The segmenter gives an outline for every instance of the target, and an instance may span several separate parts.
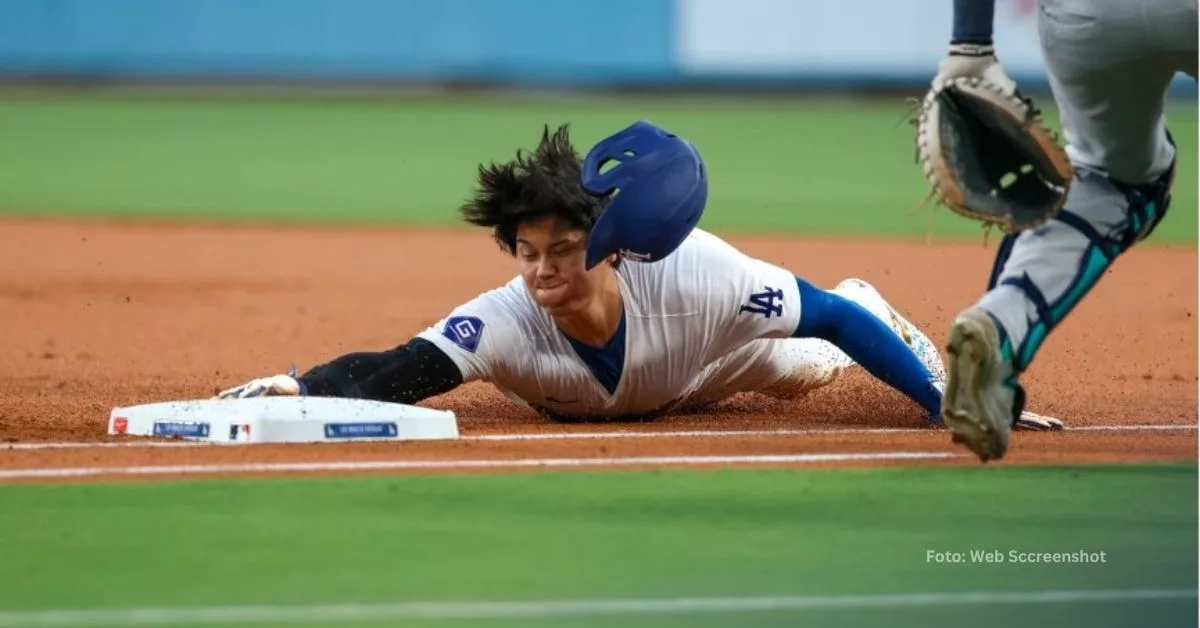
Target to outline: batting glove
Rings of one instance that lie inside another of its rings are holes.
[[[243,385],[222,391],[215,397],[219,399],[237,399],[264,396],[294,396],[302,394],[302,389],[299,381],[290,375],[281,374],[272,376],[255,379]]]
[[[989,44],[954,43],[950,45],[948,56],[940,61],[937,74],[933,80],[932,86],[936,87],[948,80],[962,77],[977,78],[996,85],[1007,95],[1015,95],[1017,88],[1015,83],[1007,74],[995,56],[993,46]]]
[[[1037,414],[1030,412],[1022,412],[1014,425],[1014,429],[1033,431],[1057,431],[1065,429],[1062,421],[1056,418]]]

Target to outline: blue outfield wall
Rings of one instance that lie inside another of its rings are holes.
[[[847,87],[926,86],[944,52],[952,17],[952,0],[421,0],[0,0],[0,77],[31,75],[98,80],[129,78],[279,78],[405,81],[478,81],[513,84],[595,85],[690,84],[759,87]],[[995,37],[1006,68],[1026,88],[1046,87],[1037,36],[1035,0],[996,0]],[[1175,86],[1194,95],[1196,82],[1182,78]]]
[[[605,0],[601,2],[562,0],[0,0],[0,74],[31,74],[106,77],[132,76],[275,77],[354,79],[604,82],[668,80],[672,71],[671,0]]]

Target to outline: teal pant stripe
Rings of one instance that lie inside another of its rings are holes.
[[[1037,351],[1044,342],[1049,333],[1049,327],[1047,322],[1038,320],[1035,324],[1031,326],[1025,339],[1022,343],[1020,352],[1015,363],[1016,371],[1023,371],[1031,363],[1033,358]]]
[[[1112,260],[1095,246],[1089,246],[1085,254],[1085,261],[1083,265],[1083,272],[1077,276],[1073,284],[1058,302],[1052,305],[1051,309],[1055,324],[1063,319],[1083,298],[1098,281],[1108,267],[1112,264]]]
[[[1022,371],[1030,364],[1051,330],[1056,327],[1096,284],[1114,260],[1106,255],[1098,246],[1090,245],[1085,252],[1081,272],[1077,275],[1068,289],[1058,301],[1050,306],[1051,320],[1038,320],[1030,328],[1018,352],[1015,364],[1017,371]]]

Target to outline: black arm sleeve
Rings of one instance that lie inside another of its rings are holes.
[[[995,0],[953,0],[953,28],[952,43],[991,44],[993,36]]]
[[[398,403],[411,404],[454,389],[463,383],[462,375],[457,365],[437,346],[422,338],[414,338],[408,343],[383,352],[360,352],[347,354],[311,369],[299,378],[305,394],[316,396],[359,398]]]

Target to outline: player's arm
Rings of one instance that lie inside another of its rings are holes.
[[[516,348],[521,341],[497,291],[491,291],[456,309],[452,314],[419,333],[406,343],[385,351],[349,353],[317,366],[299,376],[294,373],[260,378],[218,394],[218,398],[241,398],[268,395],[303,395],[358,398],[409,404],[452,390],[464,383],[479,379],[488,379]]]
[[[705,265],[722,268],[720,288],[714,291],[719,310],[734,318],[721,320],[722,332],[736,344],[756,338],[820,338],[837,346],[872,375],[901,392],[922,406],[931,417],[940,415],[940,392],[933,384],[934,376],[909,346],[886,323],[858,304],[833,292],[824,290],[780,267],[745,255],[726,245],[703,236],[708,243],[701,252]]]
[[[391,350],[380,352],[361,352],[348,354],[313,368],[297,379],[303,395],[359,398],[409,404],[452,390],[463,383],[462,372],[446,353],[424,338],[417,337]]]
[[[994,25],[995,0],[953,0],[953,27],[951,45],[960,43],[967,44],[992,45],[992,41]]]
[[[463,374],[457,364],[442,350],[426,339],[417,337],[392,349],[378,352],[355,352],[343,355],[311,369],[302,375],[278,375],[256,379],[244,385],[221,392],[218,398],[242,398],[269,395],[302,395],[355,398],[410,404],[452,390],[464,382]]]

